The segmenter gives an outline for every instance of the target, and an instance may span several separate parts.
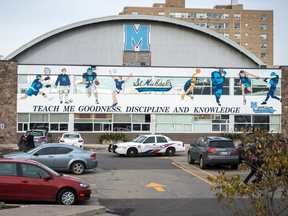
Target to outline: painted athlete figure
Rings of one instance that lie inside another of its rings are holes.
[[[267,96],[264,102],[261,103],[261,105],[263,105],[267,104],[267,102],[270,97],[270,96],[275,99],[280,101],[281,103],[282,101],[283,100],[278,97],[274,95],[277,85],[279,82],[279,76],[274,72],[273,72],[271,73],[269,78],[265,78],[263,81],[270,84],[270,88],[267,94]],[[269,81],[267,80],[270,79]]]
[[[241,70],[239,73],[240,83],[239,85],[241,86],[243,98],[243,104],[246,105],[245,90],[246,87],[247,89],[247,90],[251,92],[251,86],[248,80],[248,77],[251,76],[257,78],[255,79],[259,79],[259,77],[244,71],[245,70]]]
[[[43,86],[47,88],[49,88],[52,86],[49,84],[45,86],[40,82],[48,80],[51,78],[49,77],[47,77],[43,79],[40,79],[43,77],[40,75],[36,75],[36,79],[33,82],[31,86],[28,90],[26,94],[22,97],[21,98],[21,99],[25,99],[29,96],[31,97],[33,95],[37,96],[38,95],[43,95],[44,98],[47,98],[47,95],[43,92],[39,90],[43,87]]]
[[[88,68],[86,73],[84,73],[82,77],[83,77],[83,83],[84,83],[86,88],[86,92],[89,99],[91,96],[92,92],[94,93],[95,101],[96,104],[99,104],[97,91],[95,83],[95,80],[98,84],[98,85],[100,84],[97,79],[97,74],[90,68]]]
[[[116,87],[112,95],[113,101],[113,103],[111,107],[115,107],[118,103],[116,96],[121,92],[123,83],[127,82],[130,78],[132,76],[132,72],[127,79],[123,81],[122,78],[122,76],[119,76],[117,80],[112,74],[110,70],[109,71],[109,72],[113,80],[115,81]]]
[[[184,91],[186,92],[182,95],[181,96],[181,100],[184,100],[185,96],[186,95],[191,98],[192,101],[195,98],[192,95],[192,90],[195,85],[196,81],[197,81],[197,77],[195,77],[197,74],[201,72],[200,68],[199,70],[198,68],[196,71],[197,72],[193,74],[191,79],[186,82],[184,86]]]
[[[58,75],[58,77],[55,83],[55,88],[57,88],[59,82],[59,94],[60,104],[64,103],[63,102],[63,97],[62,95],[64,92],[65,96],[65,104],[69,104],[68,101],[68,94],[70,86],[70,80],[68,75],[66,75],[66,69],[64,68],[60,71],[62,71],[62,74]]]
[[[225,80],[225,75],[228,73],[225,71],[221,72],[215,71],[211,73],[211,77],[213,92],[215,96],[217,104],[220,106],[221,106],[220,99],[222,95],[223,91],[223,84]]]

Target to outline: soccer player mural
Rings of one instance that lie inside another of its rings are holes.
[[[55,83],[55,88],[57,88],[59,82],[59,94],[60,104],[64,103],[63,102],[63,92],[65,95],[65,104],[69,104],[68,100],[68,96],[70,85],[71,85],[70,80],[68,75],[66,75],[66,69],[64,68],[60,71],[62,71],[62,74],[58,75],[58,77]]]
[[[270,86],[269,90],[267,94],[267,96],[264,102],[261,103],[261,105],[263,105],[267,104],[267,102],[270,97],[270,96],[275,99],[280,101],[281,103],[282,101],[283,100],[278,97],[274,95],[276,88],[276,87],[279,82],[279,76],[274,72],[273,72],[271,73],[269,78],[265,78],[263,81],[270,84]]]
[[[47,95],[43,92],[39,90],[43,87],[43,86],[47,88],[49,88],[52,86],[49,84],[44,86],[41,82],[44,81],[46,81],[50,79],[50,77],[45,77],[47,78],[42,79],[42,77],[39,73],[37,76],[36,74],[36,78],[33,82],[31,86],[28,90],[26,94],[22,97],[21,98],[21,99],[25,99],[29,96],[31,97],[33,95],[37,96],[38,95],[43,95],[44,98],[47,98]],[[53,98],[48,98],[48,100],[51,99]]]
[[[215,71],[211,73],[211,77],[212,85],[213,92],[215,96],[217,104],[220,106],[221,106],[220,99],[222,95],[223,89],[223,84],[225,80],[225,75],[228,73],[225,71]]]
[[[193,74],[191,79],[186,82],[184,86],[184,91],[186,92],[182,95],[181,96],[181,100],[184,100],[185,96],[186,95],[191,98],[192,101],[195,98],[192,95],[192,90],[195,85],[196,81],[197,81],[197,77],[194,77],[202,71],[200,69],[196,69],[196,73]]]
[[[94,93],[95,101],[96,104],[99,104],[97,91],[96,86],[100,84],[96,77],[97,77],[97,74],[94,72],[93,72],[92,68],[88,68],[86,73],[84,73],[82,77],[83,77],[83,83],[84,83],[86,88],[86,92],[89,99],[91,96],[92,92]]]
[[[115,82],[116,86],[116,87],[112,95],[113,101],[113,103],[111,107],[115,107],[118,103],[116,96],[121,92],[123,83],[127,82],[130,78],[132,76],[132,72],[127,79],[123,81],[122,78],[122,76],[119,76],[117,80],[112,74],[110,70],[109,71],[110,75]]]
[[[248,80],[248,77],[251,76],[257,78],[255,79],[259,79],[259,77],[244,71],[245,70],[241,70],[239,73],[240,83],[239,85],[241,86],[243,98],[243,104],[246,105],[245,90],[246,87],[247,89],[247,90],[251,92],[251,86]]]

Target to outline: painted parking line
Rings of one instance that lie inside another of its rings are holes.
[[[99,195],[89,195],[93,197],[97,197]]]
[[[203,181],[213,186],[214,186],[212,183],[203,178],[198,175],[197,175],[194,173],[190,171],[185,168],[174,162],[172,162],[172,164],[189,173],[193,175]]]
[[[90,184],[90,186],[96,186],[96,184]]]

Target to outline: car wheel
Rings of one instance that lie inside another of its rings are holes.
[[[80,162],[74,162],[71,167],[71,170],[73,174],[78,175],[83,174],[85,170],[85,166],[84,163],[79,161]]]
[[[129,148],[127,152],[127,156],[131,157],[135,157],[136,156],[138,152],[137,153],[137,149],[133,148]]]
[[[71,189],[66,188],[66,189],[61,190],[58,195],[57,198],[58,203],[61,205],[74,205],[76,202],[77,196],[76,198],[76,193]]]
[[[188,152],[187,156],[187,160],[189,164],[194,164],[195,159],[194,161],[192,158],[190,152]]]
[[[175,149],[173,148],[168,148],[166,151],[166,155],[169,156],[173,156],[175,153]]]
[[[238,164],[234,165],[231,165],[231,168],[235,170],[238,169]]]
[[[205,169],[206,167],[205,163],[204,165],[204,160],[202,156],[200,158],[200,167],[201,169]]]

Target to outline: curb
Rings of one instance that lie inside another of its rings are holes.
[[[105,215],[106,213],[106,208],[103,206],[76,206],[78,205],[73,206],[53,205],[33,205],[23,206],[23,205],[18,208],[9,209],[5,210],[0,210],[0,216],[9,215],[35,216],[41,216],[39,215],[46,216],[86,216]]]

